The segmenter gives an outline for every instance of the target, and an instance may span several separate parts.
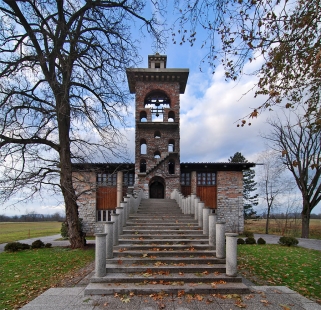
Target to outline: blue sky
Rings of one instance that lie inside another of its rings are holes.
[[[166,51],[159,52],[167,55],[167,68],[188,68],[190,72],[185,94],[181,96],[181,112],[180,116],[181,122],[180,128],[181,132],[181,162],[224,162],[236,152],[241,152],[249,161],[253,162],[257,160],[259,153],[266,149],[265,141],[260,137],[260,133],[266,133],[270,130],[265,120],[281,111],[276,107],[274,112],[265,112],[251,122],[252,126],[236,127],[238,120],[250,113],[251,109],[260,105],[263,101],[262,97],[254,98],[254,92],[247,93],[255,84],[257,80],[255,76],[250,75],[260,64],[260,58],[257,62],[247,63],[244,68],[244,74],[241,79],[235,82],[225,82],[223,67],[218,67],[216,72],[213,76],[210,68],[203,67],[203,73],[199,69],[200,62],[205,52],[198,48],[201,44],[201,38],[197,38],[196,44],[192,48],[187,44],[181,46],[173,44],[169,41]],[[33,202],[22,204],[17,208],[0,207],[0,214],[13,215],[20,215],[33,211],[37,213],[50,214],[57,212],[65,212],[61,196],[49,196],[45,192],[42,197],[36,198]],[[128,141],[128,146],[132,162],[134,161],[134,131],[133,122],[134,100],[130,104],[130,115],[128,121],[129,126],[125,131]],[[147,58],[149,54],[153,54],[150,41],[146,38],[140,48],[143,61],[139,67],[147,69]],[[320,205],[313,213],[321,212]]]

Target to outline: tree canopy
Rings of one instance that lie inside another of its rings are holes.
[[[256,211],[252,208],[257,205],[258,205],[258,194],[254,192],[256,192],[256,184],[257,184],[254,179],[255,177],[255,172],[252,168],[247,170],[243,171],[243,198],[244,216],[245,218],[249,218],[254,215],[256,214]],[[239,152],[237,152],[227,160],[230,162],[239,163],[244,163],[248,162],[244,156]]]
[[[66,208],[66,215],[72,247],[80,247],[82,242],[78,227],[78,216],[77,195],[72,184],[72,162],[86,161],[90,162],[93,154],[108,162],[108,154],[120,155],[123,148],[119,129],[125,124],[124,118],[127,109],[128,91],[124,86],[126,68],[133,66],[140,60],[136,38],[132,33],[132,27],[134,23],[153,35],[158,43],[162,45],[162,35],[157,30],[158,23],[155,17],[158,7],[150,18],[143,16],[145,1],[83,1],[65,0],[35,1],[31,0],[21,1],[4,0],[0,2],[0,149],[0,160],[2,164],[0,182],[2,202],[23,190],[29,198],[46,185],[54,186],[62,192]]]
[[[176,0],[176,7],[180,14],[173,32],[173,42],[183,44],[187,42],[194,46],[200,31],[207,34],[206,38],[200,46],[208,51],[201,62],[212,67],[214,73],[218,65],[223,65],[225,72],[226,79],[235,80],[243,74],[244,65],[249,61],[258,60],[258,63],[262,62],[261,68],[251,73],[257,75],[258,81],[255,90],[255,96],[263,95],[260,104],[248,115],[250,118],[257,117],[259,112],[266,109],[272,109],[276,104],[288,108],[304,105],[308,116],[315,126],[321,127],[321,110],[320,106],[321,76],[321,5],[319,0],[264,0],[260,1],[252,0],[186,0],[183,5],[181,1]],[[246,120],[242,118],[241,125],[246,124]]]

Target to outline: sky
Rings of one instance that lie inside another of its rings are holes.
[[[269,126],[266,122],[267,118],[273,118],[276,114],[280,115],[280,109],[276,108],[273,112],[264,112],[255,119],[251,120],[252,126],[237,127],[238,120],[249,114],[252,108],[259,106],[263,101],[263,97],[254,98],[254,92],[248,92],[257,83],[257,78],[251,74],[260,64],[260,58],[255,62],[247,63],[244,68],[244,75],[236,82],[225,82],[223,68],[218,66],[216,73],[212,74],[210,68],[204,70],[200,73],[199,67],[204,51],[199,48],[201,39],[192,48],[187,44],[182,46],[173,44],[169,42],[166,51],[161,53],[167,55],[167,68],[188,68],[190,72],[185,93],[180,98],[181,162],[227,162],[229,157],[240,151],[249,162],[256,162],[260,152],[267,149],[264,139],[259,136],[269,132]],[[11,215],[20,215],[32,212],[47,214],[52,214],[56,212],[64,213],[64,207],[61,197],[42,193],[43,197],[36,197],[32,202],[20,204],[18,208],[0,206],[0,214]],[[134,162],[134,98],[130,104],[130,114],[128,120],[129,127],[125,131],[128,141],[128,148],[131,155],[131,161]],[[147,59],[149,54],[154,54],[148,40],[144,40],[140,49],[143,60],[139,67],[144,68],[148,67]],[[321,209],[319,205],[313,213],[320,213]],[[261,213],[264,206],[260,206],[256,209]]]

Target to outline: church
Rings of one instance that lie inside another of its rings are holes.
[[[244,229],[243,206],[243,171],[256,165],[252,163],[207,162],[202,163],[180,162],[180,94],[184,94],[189,76],[189,69],[179,68],[167,68],[167,55],[154,54],[148,56],[148,68],[128,68],[126,72],[130,93],[135,94],[135,163],[101,163],[73,164],[74,185],[78,196],[79,216],[83,221],[83,228],[86,235],[91,235],[100,230],[100,224],[108,219],[110,214],[120,203],[126,195],[134,195],[139,191],[143,191],[143,198],[158,199],[171,198],[172,191],[177,190],[186,197],[194,193],[205,205],[218,215],[218,219],[226,222],[226,231],[241,233]]]

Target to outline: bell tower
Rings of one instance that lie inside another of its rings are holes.
[[[185,92],[189,71],[188,69],[167,68],[167,56],[156,53],[157,54],[148,56],[148,68],[130,68],[126,70],[130,92],[136,94],[135,101],[135,189],[143,189],[146,198],[170,198],[170,194],[174,188],[180,189],[180,95]]]

